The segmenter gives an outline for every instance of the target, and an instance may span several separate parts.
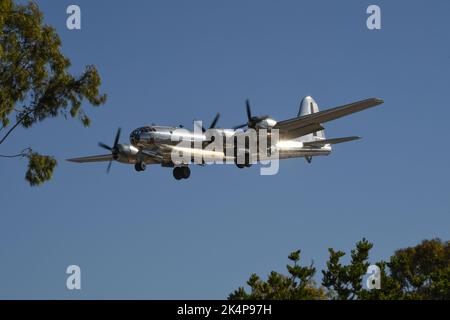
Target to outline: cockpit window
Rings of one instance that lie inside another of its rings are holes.
[[[154,128],[150,127],[146,126],[148,127],[145,127],[139,128],[139,132],[154,132],[155,130]]]

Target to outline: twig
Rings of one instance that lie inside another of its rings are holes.
[[[2,144],[13,130],[24,120],[26,116],[27,116],[35,110],[31,109],[24,115],[11,127],[0,141],[0,144]]]
[[[29,155],[31,153],[32,149],[30,148],[24,148],[20,153],[13,155],[0,155],[1,158],[10,158],[25,157]]]

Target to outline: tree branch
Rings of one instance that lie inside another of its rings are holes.
[[[21,118],[21,119],[17,121],[14,125],[14,126],[11,127],[5,135],[0,141],[0,144],[2,144],[13,130],[22,122],[24,118]]]
[[[27,116],[35,110],[33,109],[32,109],[27,112],[11,127],[0,141],[0,144],[2,144],[10,134],[25,118]]]
[[[1,155],[0,153],[0,158],[10,158],[25,157],[29,155],[32,150],[31,148],[24,148],[20,153],[13,155]]]

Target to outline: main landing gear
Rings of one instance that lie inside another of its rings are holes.
[[[137,162],[135,165],[135,170],[139,172],[144,171],[146,168],[146,164],[143,162]]]
[[[246,164],[242,164],[236,163],[236,166],[240,169],[244,168],[245,167],[251,167],[252,164],[248,163]]]
[[[235,157],[235,163],[237,167],[241,169],[245,167],[251,167],[252,164],[250,162],[250,155],[247,153],[245,153],[244,159],[244,163],[239,163],[238,161],[238,157]]]
[[[173,175],[176,180],[186,179],[190,177],[190,168],[187,166],[182,166],[180,167],[175,167],[173,170]]]

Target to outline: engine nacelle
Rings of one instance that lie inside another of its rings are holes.
[[[139,149],[133,146],[134,145],[124,144],[119,144],[117,147],[118,151],[117,155],[112,154],[116,161],[127,163],[135,163],[137,158],[137,154],[139,153]]]
[[[139,149],[131,145],[127,144],[120,144],[118,145],[119,151],[119,153],[122,154],[129,156],[133,156],[139,153]]]
[[[277,124],[277,121],[271,118],[267,118],[265,119],[260,121],[256,123],[256,128],[259,129],[269,129],[273,127]]]

